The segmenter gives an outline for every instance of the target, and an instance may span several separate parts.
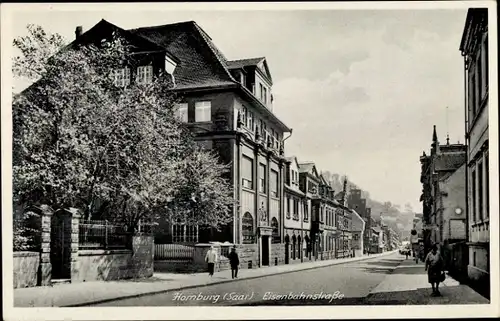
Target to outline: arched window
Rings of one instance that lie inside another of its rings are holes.
[[[246,244],[253,244],[254,242],[254,221],[252,215],[248,212],[247,212],[243,215],[242,222],[242,229],[243,243]]]
[[[278,220],[274,217],[273,217],[271,221],[272,233],[272,239],[273,243],[280,243],[280,237]]]

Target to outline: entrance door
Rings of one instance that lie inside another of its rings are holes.
[[[269,266],[269,236],[262,236],[261,240],[262,244],[262,265],[265,266]]]
[[[64,211],[60,211],[53,214],[51,221],[51,249],[50,256],[52,267],[52,279],[71,279],[71,214]]]

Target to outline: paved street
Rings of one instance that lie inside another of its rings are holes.
[[[364,303],[371,290],[378,286],[405,258],[395,253],[388,256],[315,269],[270,276],[254,279],[182,290],[104,303],[94,306],[174,306],[189,305],[196,306],[205,305],[209,306],[218,305],[288,305],[311,304],[355,305]],[[279,298],[280,295],[288,295],[291,291],[295,297],[288,298]],[[231,271],[223,271],[214,277],[221,277],[223,273],[228,275]],[[244,269],[241,273],[245,273]]]

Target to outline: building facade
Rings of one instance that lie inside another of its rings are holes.
[[[321,259],[327,259],[336,258],[336,246],[338,234],[336,224],[335,210],[341,206],[335,199],[335,193],[330,184],[324,177],[323,175],[320,175],[320,198],[313,202],[313,207],[318,208],[320,212],[319,214],[318,231],[320,228],[320,255]]]
[[[232,209],[233,221],[219,231],[212,229],[194,226],[185,226],[182,222],[171,226],[170,241],[182,243],[216,241],[243,244],[253,244],[257,252],[259,265],[270,265],[273,244],[283,243],[284,201],[284,161],[283,136],[291,130],[273,113],[272,77],[265,57],[236,60],[228,60],[212,41],[209,35],[194,21],[128,30],[124,30],[103,20],[80,37],[102,37],[104,30],[119,31],[139,48],[147,53],[140,66],[130,68],[125,66],[117,79],[127,85],[133,78],[151,81],[153,75],[165,70],[171,74],[174,85],[172,92],[182,99],[177,106],[178,117],[193,133],[197,142],[204,147],[215,151],[223,163],[229,164],[230,170],[226,177],[231,182],[237,204]]]
[[[336,252],[338,258],[348,257],[352,256],[352,214],[347,204],[347,178],[345,178],[343,185],[343,190],[335,196],[336,199],[340,206],[336,208],[336,221],[338,232],[338,239]]]
[[[287,157],[285,177],[285,184],[284,188],[285,196],[285,219],[284,221],[285,263],[291,263],[298,261],[311,260],[312,257],[310,249],[311,213],[311,208],[308,204],[306,194],[300,189],[299,178],[299,165],[296,157]]]
[[[358,257],[363,255],[365,251],[364,240],[365,242],[364,234],[365,236],[366,221],[362,217],[356,210],[353,209],[351,210],[352,214],[352,248],[354,251],[354,257]]]
[[[462,213],[464,209],[459,207],[461,202],[457,199],[464,194],[459,190],[464,187],[459,181],[461,171],[456,172],[465,163],[466,157],[466,146],[462,144],[450,144],[448,139],[446,144],[442,145],[439,142],[437,137],[436,126],[434,126],[433,135],[430,154],[428,155],[424,152],[420,159],[422,167],[421,172],[421,181],[423,188],[423,192],[420,199],[423,203],[423,227],[424,249],[426,254],[433,244],[443,245],[444,240],[443,236],[449,227],[449,223],[444,221],[449,219],[447,216],[449,211],[456,211]],[[451,223],[460,230],[459,224],[464,224],[465,220],[456,220]],[[453,204],[453,209],[443,207],[444,205]],[[465,176],[463,180],[465,183]]]
[[[365,222],[366,228],[364,229],[363,240],[364,247],[362,252],[366,253],[369,251],[371,239],[371,232],[372,234],[371,225],[371,209],[366,206],[366,199],[362,197],[362,191],[359,189],[351,189],[347,199],[347,203],[349,207],[354,210],[362,217]]]
[[[308,250],[313,258],[317,260],[320,256],[322,236],[324,227],[320,214],[320,208],[317,201],[321,199],[319,188],[321,183],[321,179],[314,163],[310,162],[299,162],[299,187],[302,192],[305,193],[306,197],[305,205],[310,214],[310,237]]]
[[[489,116],[489,58],[488,25],[488,8],[473,8],[468,10],[460,46],[460,50],[464,59],[465,123],[465,133],[467,149],[467,172],[466,176],[467,194],[467,234],[469,252],[468,269],[468,275],[471,280],[480,281],[475,283],[483,285],[485,292],[489,293],[489,281],[490,261],[489,242],[490,238],[489,211],[489,136],[488,132]]]

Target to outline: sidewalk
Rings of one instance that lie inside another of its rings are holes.
[[[152,278],[135,280],[101,281],[56,285],[52,287],[41,287],[14,289],[14,307],[56,307],[83,306],[126,298],[140,297],[146,295],[210,285],[262,277],[270,275],[280,274],[317,268],[345,263],[377,258],[382,256],[393,254],[395,252],[387,252],[363,257],[308,262],[304,263],[241,270],[238,279],[232,280],[229,271],[216,272],[213,278],[208,277],[207,273],[185,274],[163,273],[155,273]]]
[[[253,269],[242,269],[237,280],[231,280],[231,271],[216,272],[213,278],[209,278],[207,273],[184,274],[168,273],[155,273],[152,278],[135,280],[101,281],[67,284],[61,284],[50,287],[46,286],[42,287],[14,289],[14,307],[58,307],[83,306],[126,298],[131,298],[177,290],[230,282],[234,282],[272,275],[312,269],[333,265],[376,258],[394,253],[394,251],[378,254],[353,258],[309,262],[290,265],[283,265]]]
[[[432,290],[431,286],[428,282],[425,266],[422,262],[417,263],[413,260],[402,257],[401,264],[394,269],[377,287],[370,292],[366,299],[366,304],[371,305],[417,305],[470,304],[489,304],[489,300],[485,298],[467,286],[460,283],[447,275],[445,281],[438,286],[442,297],[431,297]]]

